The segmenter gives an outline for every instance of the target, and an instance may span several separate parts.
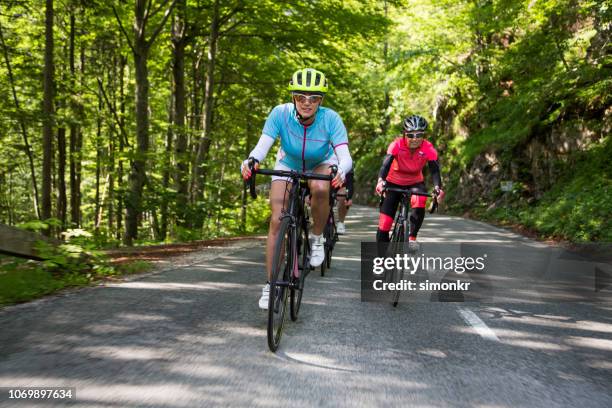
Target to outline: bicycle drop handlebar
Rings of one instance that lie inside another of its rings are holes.
[[[251,176],[248,181],[250,194],[253,199],[257,199],[257,194],[255,189],[256,183],[256,174],[259,174],[271,176],[287,177],[293,179],[332,181],[335,177],[337,172],[337,167],[334,165],[330,166],[332,169],[332,174],[328,175],[318,173],[280,170],[262,169],[255,170],[254,166],[255,162],[255,161],[249,164],[252,172]]]
[[[437,195],[433,193],[430,193],[425,191],[414,189],[405,189],[393,187],[388,187],[384,186],[382,192],[396,192],[410,196],[412,195],[423,196],[432,198],[432,202],[429,209],[429,213],[435,212],[438,206]],[[381,204],[383,197],[381,194]]]

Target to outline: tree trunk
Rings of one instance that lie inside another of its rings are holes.
[[[107,225],[108,231],[107,236],[113,236],[114,220],[114,211],[115,189],[114,185],[115,177],[115,156],[116,144],[115,137],[117,136],[121,138],[120,130],[117,131],[118,123],[116,124],[109,120],[108,153],[108,163],[107,168],[108,186]],[[113,63],[112,68],[108,70],[107,75],[108,81],[111,85],[111,100],[112,108],[116,113],[116,75],[115,68],[117,65],[117,55],[113,53]]]
[[[206,81],[204,103],[204,110],[202,120],[202,131],[199,143],[194,170],[194,199],[197,201],[203,197],[204,188],[206,176],[206,170],[208,155],[211,143],[211,132],[213,108],[214,78],[215,67],[217,48],[217,42],[219,34],[220,23],[219,18],[219,0],[215,0],[213,7],[213,15],[210,29]],[[198,214],[195,218],[195,228],[201,228],[203,221],[201,214]]]
[[[224,159],[221,163],[221,167],[217,189],[216,206],[216,234],[219,235],[220,233],[220,217],[222,209],[222,199],[223,183],[226,161]],[[229,151],[229,146],[228,149]]]
[[[4,190],[4,186],[6,183],[6,178],[5,173],[0,173],[0,223],[5,222],[2,216],[4,208],[6,208],[7,214],[6,219],[7,219],[6,223],[10,225],[10,207],[11,205],[10,200],[10,196]],[[10,169],[8,172],[10,178]]]
[[[187,135],[185,127],[185,90],[184,71],[185,49],[185,0],[181,0],[177,5],[176,13],[173,25],[173,45],[174,49],[173,60],[174,104],[174,115],[173,120],[176,137],[175,148],[174,148],[176,168],[174,180],[177,193],[176,198],[176,206],[177,224],[185,227],[187,223],[188,185],[189,158],[187,152]]]
[[[124,129],[125,115],[125,101],[124,78],[124,73],[128,58],[121,54],[120,59],[119,86],[120,88],[120,127]],[[121,239],[121,234],[123,219],[123,213],[124,191],[122,187],[121,187],[121,192],[118,196],[116,215],[117,221],[117,229],[116,238]],[[118,165],[117,182],[118,186],[124,186],[123,185],[123,160],[121,157],[124,150],[124,137],[119,137],[119,156]]]
[[[146,10],[146,1],[136,0],[134,27],[134,33],[133,54],[135,66],[135,79],[136,87],[135,98],[136,132],[136,153],[131,165],[131,171],[129,177],[129,188],[126,199],[126,213],[124,243],[131,246],[138,235],[138,221],[142,208],[142,195],[145,179],[146,163],[149,146],[149,134],[148,99],[149,85],[147,61],[148,55],[148,45],[145,38]]]
[[[103,220],[103,216],[105,205],[107,198],[107,194],[110,183],[111,175],[110,173],[106,175],[106,178],[102,192],[100,199],[99,197],[98,213],[97,217],[95,221],[95,229],[98,230],[102,224]]]
[[[246,232],[247,218],[248,185],[244,183],[242,191],[242,197],[241,220],[241,225],[240,229],[243,233]],[[243,157],[247,157],[252,149],[251,144],[252,137],[251,136],[252,131],[251,126],[251,118],[246,114],[246,127],[245,125],[246,133],[246,141],[245,152]],[[248,106],[247,111],[251,112],[250,106]]]
[[[391,119],[389,110],[390,102],[390,97],[388,88],[386,83],[384,87],[383,110],[383,120],[380,126],[382,135],[385,136],[390,126]],[[388,39],[389,38],[385,37],[383,52],[383,61],[385,68],[385,72],[387,72],[388,58]],[[386,0],[385,0],[384,5],[384,9],[385,17],[389,16],[388,15],[388,5]]]
[[[195,48],[193,52],[192,75],[193,82],[192,87],[192,113],[190,127],[193,131],[194,130],[198,129],[201,123],[201,104],[199,99],[201,90],[201,69],[202,53]]]
[[[12,203],[13,191],[13,176],[12,171],[9,171],[8,178],[8,194],[7,198],[8,210],[8,225],[12,226],[15,222],[14,211],[14,207]]]
[[[76,228],[80,227],[81,223],[81,193],[80,188],[81,148],[82,142],[80,134],[80,130],[76,120],[72,120],[69,127],[69,161],[70,206],[70,217],[72,226]],[[70,16],[69,53],[69,60],[70,78],[69,82],[71,91],[74,92],[74,88],[76,81],[75,54],[75,18],[74,11],[71,7]],[[79,98],[71,98],[71,111],[75,118],[82,118],[82,106],[74,100]],[[83,65],[85,57],[81,57],[81,64]],[[80,70],[83,71],[83,66]]]
[[[39,204],[39,195],[33,155],[31,147],[29,143],[26,127],[24,120],[23,115],[19,115],[19,122],[25,149],[29,164],[31,181],[33,190],[33,203],[35,212],[38,219],[41,219],[41,214]],[[5,43],[2,30],[2,26],[0,24],[0,41],[3,51],[5,61],[7,68],[8,77],[16,110],[19,114],[21,111],[19,100],[17,96],[13,74],[7,47]]]
[[[67,204],[66,184],[65,180],[66,154],[66,130],[63,126],[58,129],[57,137],[58,159],[58,172],[57,176],[58,180],[57,185],[58,190],[57,201],[57,217],[61,222],[61,227],[63,231],[66,226]]]
[[[162,191],[162,199],[160,213],[161,211],[161,219],[159,229],[159,240],[165,240],[166,238],[168,228],[168,207],[169,203],[168,196],[168,192],[170,184],[170,170],[172,162],[173,122],[172,121],[174,116],[174,101],[171,99],[169,110],[169,124],[166,137],[165,146],[165,151],[163,163]]]
[[[135,67],[135,79],[136,85],[135,102],[136,124],[136,153],[131,168],[129,179],[129,189],[126,199],[126,215],[124,243],[131,246],[138,233],[138,222],[142,209],[142,194],[146,176],[147,157],[149,148],[149,131],[148,102],[149,84],[147,63],[149,48],[161,30],[171,12],[175,2],[174,0],[166,11],[164,17],[153,33],[150,39],[146,38],[146,26],[149,15],[149,8],[152,2],[145,0],[135,0],[135,14],[133,28],[134,40],[132,45]]]
[[[96,148],[96,155],[95,178],[95,201],[94,224],[94,228],[97,230],[99,227],[99,222],[101,209],[100,198],[100,190],[101,168],[102,155],[101,138],[101,127],[103,103],[101,94],[101,90],[99,90],[98,95],[98,117],[96,125],[97,127],[95,142]]]
[[[142,193],[145,180],[146,158],[149,147],[149,141],[148,128],[149,124],[148,111],[148,77],[146,49],[139,47],[134,56],[136,68],[135,70],[136,78],[136,154],[132,163],[131,170],[129,177],[129,188],[126,199],[126,218],[125,245],[132,245],[133,240],[137,238],[138,221],[138,217],[141,211],[142,201]]]
[[[192,109],[193,113],[191,117],[191,122],[190,127],[192,131],[188,140],[188,149],[192,174],[189,181],[189,200],[192,207],[196,201],[194,194],[195,187],[195,169],[198,145],[193,135],[200,133],[201,127],[201,110],[202,108],[200,100],[201,86],[201,78],[203,75],[201,66],[202,58],[202,52],[198,50],[194,50],[194,56],[192,68],[193,85],[192,94]],[[193,220],[191,218],[186,222],[189,227],[193,227]]]
[[[53,34],[53,0],[46,0],[45,31],[45,47],[43,97],[43,154],[42,177],[42,215],[43,219],[51,219],[52,211],[51,189],[52,181],[53,138],[54,109],[53,106],[54,82],[54,71],[53,48],[54,43]],[[49,235],[50,231],[47,229],[44,234]]]

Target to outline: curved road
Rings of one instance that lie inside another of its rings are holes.
[[[592,302],[570,292],[540,292],[518,286],[507,294],[496,290],[494,302],[443,303],[424,301],[402,303],[396,310],[386,303],[360,302],[360,242],[373,240],[377,217],[376,209],[354,206],[347,221],[348,234],[338,243],[330,274],[323,278],[314,273],[309,276],[299,322],[288,321],[279,351],[273,355],[266,346],[266,314],[257,308],[263,275],[263,241],[248,246],[198,255],[187,261],[178,259],[172,269],[125,282],[87,289],[0,311],[0,387],[76,387],[76,401],[69,402],[8,401],[5,389],[0,397],[0,406],[159,407],[257,406],[266,407],[308,406],[511,407],[612,407],[612,310],[609,287],[600,290]],[[495,246],[514,260],[529,259],[534,250],[546,252],[543,245],[482,223],[446,216],[427,217],[421,234],[423,246],[458,254],[462,242]],[[548,275],[559,270],[550,256],[543,263]],[[503,276],[528,273],[524,269],[511,264]],[[517,246],[518,255],[503,250],[505,244]],[[589,272],[580,275],[588,286],[594,279]]]

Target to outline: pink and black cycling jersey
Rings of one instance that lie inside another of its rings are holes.
[[[430,142],[424,139],[420,147],[412,152],[405,137],[399,137],[392,142],[388,147],[387,154],[393,156],[393,160],[387,176],[385,180],[398,185],[411,185],[425,181],[424,180],[422,169],[429,161],[436,161],[438,158],[438,153]]]

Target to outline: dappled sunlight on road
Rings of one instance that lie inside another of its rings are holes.
[[[221,336],[208,335],[200,334],[183,334],[176,337],[176,340],[179,342],[190,343],[194,345],[206,346],[221,345],[226,343],[227,339]]]
[[[496,299],[521,300],[520,304],[461,303],[461,308],[472,310],[494,334],[487,339],[460,315],[457,303],[408,302],[394,308],[388,303],[360,302],[360,240],[374,241],[377,209],[357,207],[350,212],[348,235],[342,237],[335,250],[331,267],[322,278],[317,269],[308,276],[298,322],[286,319],[281,348],[273,355],[266,346],[266,313],[256,305],[265,281],[263,244],[206,260],[193,258],[187,268],[175,268],[128,282],[109,284],[17,312],[0,314],[2,349],[0,356],[0,387],[18,384],[77,387],[79,406],[145,408],[152,407],[185,408],[209,406],[391,406],[431,407],[454,406],[499,408],[561,406],[607,407],[612,366],[612,310],[609,306],[542,302],[535,287],[527,285]],[[454,217],[438,216],[426,218],[422,242],[452,254],[459,249],[458,242],[514,242],[512,235],[496,229],[489,235],[482,225]],[[512,285],[514,276],[502,273],[491,278],[496,285]]]
[[[359,257],[353,257],[339,256],[335,256],[334,254],[333,259],[335,261],[356,262],[361,262],[361,258]]]
[[[133,329],[131,327],[126,325],[110,324],[92,324],[82,328],[86,331],[91,333],[95,335],[98,334],[105,334],[114,333],[118,334],[128,332]]]
[[[549,314],[535,313],[524,310],[517,310],[522,305],[515,305],[510,307],[492,306],[483,305],[480,311],[482,315],[493,320],[507,321],[516,324],[522,324],[578,330],[589,331],[596,331],[606,333],[612,333],[612,324],[588,320],[576,319],[575,317],[556,314]],[[599,307],[606,310],[606,307]],[[612,317],[608,319],[612,322]]]
[[[161,282],[150,282],[134,281],[136,282],[131,282],[119,284],[109,284],[108,287],[114,287],[124,289],[135,289],[158,290],[166,290],[171,291],[179,289],[198,290],[225,290],[245,288],[249,286],[245,284],[230,283],[228,282],[202,282],[197,284],[193,284],[170,282],[163,283]]]
[[[590,348],[612,352],[612,340],[603,339],[590,337],[586,337],[570,336],[565,341],[566,343],[574,346],[586,348]]]
[[[162,349],[158,348],[153,349],[147,346],[138,347],[134,346],[85,346],[83,347],[75,347],[75,351],[86,355],[90,358],[104,358],[116,360],[142,360],[146,361],[159,360],[164,360],[168,361],[172,356],[173,352],[171,348]]]
[[[331,358],[327,358],[320,355],[294,352],[281,352],[276,352],[275,357],[302,364],[312,367],[321,368],[331,370],[354,372],[358,372],[358,368],[340,366],[336,360]]]
[[[585,364],[590,367],[595,369],[612,370],[612,361],[592,360],[591,361],[587,361]]]
[[[329,304],[328,301],[324,300],[314,300],[311,299],[307,300],[302,300],[302,304],[304,304],[316,306],[325,306]]]
[[[141,322],[147,322],[158,321],[171,320],[169,316],[165,316],[160,314],[155,314],[133,313],[119,313],[116,317],[117,319],[126,320],[131,320]]]
[[[432,357],[439,358],[444,358],[448,357],[447,353],[441,350],[437,349],[423,349],[419,350],[416,350],[417,353]]]

